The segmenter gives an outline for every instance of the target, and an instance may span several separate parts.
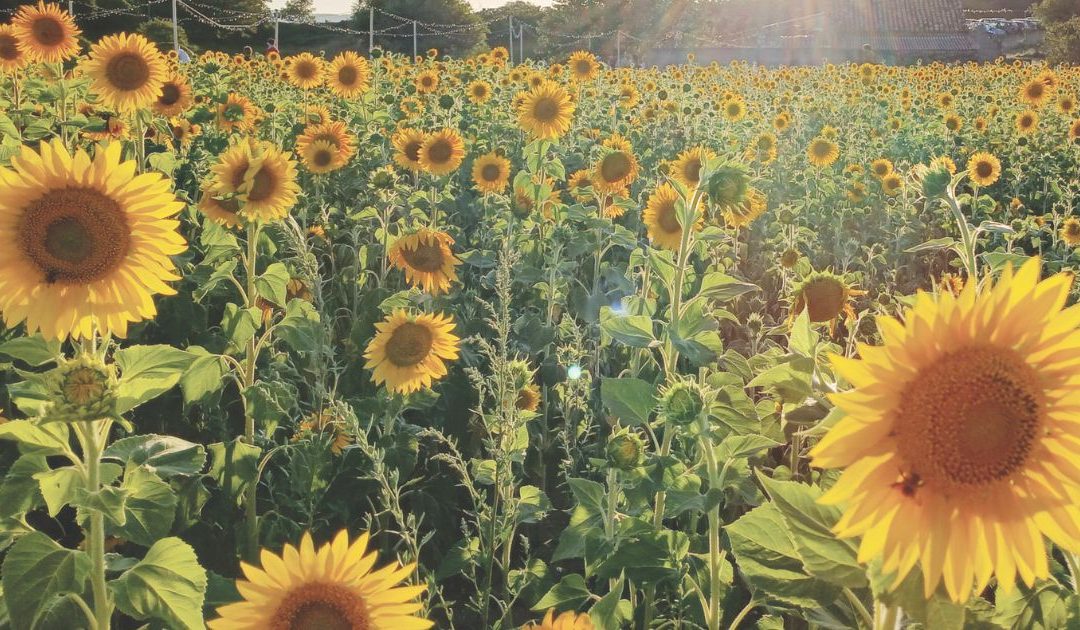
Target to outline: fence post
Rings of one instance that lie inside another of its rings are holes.
[[[519,42],[519,62],[523,63],[525,58],[524,51],[524,24],[521,25],[523,26],[519,26],[518,36]]]
[[[616,48],[617,52],[616,61],[616,67],[621,67],[621,38],[622,34],[620,29],[616,33]]]
[[[509,62],[510,66],[514,66],[514,38],[513,19],[512,15],[508,16],[509,40]]]
[[[418,55],[417,30],[417,21],[413,19],[413,61],[415,64],[415,60]]]
[[[174,45],[174,50],[179,57],[180,49],[178,35],[177,1],[178,0],[172,0],[172,22]]]
[[[281,48],[279,36],[279,28],[280,20],[279,15],[275,11],[274,37],[274,47],[278,49],[279,55]]]
[[[373,5],[369,7],[369,57],[374,47],[374,7]]]

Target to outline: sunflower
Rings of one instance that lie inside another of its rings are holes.
[[[643,213],[643,219],[649,239],[656,247],[677,252],[681,244],[682,228],[677,216],[677,208],[680,198],[679,194],[673,185],[665,183],[657,187],[655,191],[650,195]],[[699,216],[698,220],[693,227],[693,231],[700,231],[703,226],[704,217]]]
[[[620,104],[624,107],[629,109],[635,107],[640,100],[640,94],[636,86],[631,83],[621,83],[618,96]]]
[[[401,309],[396,309],[385,321],[375,324],[377,332],[367,347],[364,356],[367,360],[365,367],[373,370],[373,380],[378,385],[385,383],[390,392],[407,394],[430,386],[432,382],[448,374],[445,361],[457,359],[459,338],[452,333],[455,327],[452,317],[439,314],[412,315]]]
[[[1076,329],[1080,307],[1064,309],[1073,277],[1066,272],[1040,282],[1040,261],[1033,257],[1017,273],[1009,265],[995,285],[979,290],[976,282],[968,282],[958,297],[946,291],[933,298],[922,293],[901,321],[886,316],[878,320],[885,344],[860,348],[861,360],[833,357],[833,366],[855,389],[830,398],[846,414],[811,452],[815,466],[847,468],[821,502],[844,505],[847,510],[835,527],[840,537],[862,536],[858,559],[882,558],[895,586],[919,563],[928,597],[942,580],[952,600],[962,602],[985,588],[994,575],[1004,593],[1013,590],[1017,574],[1028,586],[1049,574],[1043,535],[1073,553],[1080,548],[1080,468],[1077,459],[1080,430],[1074,409],[1080,393],[1074,356],[1080,343]]]
[[[959,116],[955,114],[947,114],[944,119],[944,125],[949,132],[955,133],[961,130],[963,123],[963,119]]]
[[[631,143],[620,135],[616,134],[604,140],[602,144],[602,154],[593,171],[592,179],[594,187],[601,192],[611,194],[617,193],[628,187],[636,179],[639,169],[638,161],[633,152]]]
[[[835,324],[843,314],[849,322],[854,320],[855,313],[850,301],[851,297],[864,295],[865,291],[855,289],[848,285],[844,278],[828,271],[824,272],[813,272],[794,288],[794,300],[790,315],[792,321],[806,309],[810,322],[816,323],[829,323],[831,330],[835,328]]]
[[[1015,120],[1015,125],[1018,132],[1022,134],[1029,134],[1035,131],[1039,122],[1039,117],[1037,113],[1029,110],[1018,114]]]
[[[900,194],[903,188],[903,180],[898,173],[892,172],[881,179],[881,184],[883,192],[890,197],[894,197]]]
[[[839,148],[836,143],[823,136],[819,136],[813,140],[807,150],[807,155],[810,162],[813,166],[820,167],[826,167],[834,163],[839,157]]]
[[[1060,113],[1068,115],[1074,112],[1076,108],[1076,100],[1074,96],[1070,95],[1061,95],[1057,101],[1057,107]]]
[[[235,195],[223,195],[219,198],[216,193],[212,179],[203,184],[201,195],[197,208],[210,219],[216,223],[231,228],[239,227],[244,224],[244,218],[240,213],[240,204]]]
[[[469,84],[467,89],[468,93],[468,99],[474,104],[481,104],[489,100],[492,94],[491,84],[486,81],[477,79],[473,81]]]
[[[305,106],[303,114],[301,116],[301,121],[306,125],[320,124],[330,122],[332,118],[330,111],[325,105],[314,103]]]
[[[1072,122],[1069,128],[1068,139],[1072,142],[1077,142],[1080,138],[1080,118]]]
[[[565,89],[557,83],[547,81],[542,85],[526,93],[517,109],[519,125],[538,139],[554,139],[566,133],[570,128],[575,108],[573,101]]]
[[[369,62],[364,58],[351,51],[344,51],[336,56],[330,63],[327,70],[328,83],[332,92],[344,98],[352,98],[367,91],[370,85],[371,72]]]
[[[729,227],[745,227],[764,214],[767,209],[767,198],[762,192],[754,188],[749,188],[744,200],[735,204],[725,206],[723,210],[723,217]]]
[[[345,449],[354,441],[346,429],[344,421],[336,416],[332,408],[326,408],[319,412],[312,413],[300,423],[297,433],[292,437],[292,442],[299,442],[303,437],[320,435],[331,437],[330,452],[334,455],[341,455]]]
[[[732,98],[723,103],[722,109],[724,117],[731,122],[735,122],[743,119],[746,114],[746,103],[740,98]]]
[[[777,156],[777,138],[773,133],[766,132],[758,135],[754,138],[746,153],[746,160],[755,160],[763,164],[768,164],[775,160]]]
[[[296,141],[296,149],[308,170],[314,173],[324,173],[339,169],[351,159],[356,152],[355,138],[349,131],[347,125],[341,121],[332,121],[316,124],[308,125]],[[317,149],[313,146],[317,144],[321,146]]]
[[[894,167],[892,162],[885,158],[880,158],[871,162],[870,171],[877,179],[881,179],[894,172]]]
[[[697,188],[700,182],[700,176],[703,165],[708,161],[716,158],[715,153],[704,147],[696,146],[682,151],[671,166],[670,173],[672,178],[687,188],[693,190]]]
[[[420,159],[420,151],[427,138],[427,134],[419,130],[403,128],[393,134],[391,141],[395,151],[393,160],[403,168],[414,172],[421,170]]]
[[[173,195],[169,181],[155,171],[137,175],[134,161],[121,162],[122,143],[114,143],[98,149],[93,159],[81,149],[71,155],[60,140],[40,143],[39,152],[25,146],[11,161],[11,168],[0,168],[4,191],[0,198],[0,240],[13,245],[0,249],[0,310],[9,328],[24,322],[29,335],[39,330],[47,339],[90,338],[96,333],[126,337],[128,324],[156,316],[153,294],[175,294],[167,282],[181,279],[170,257],[186,251],[186,242],[178,233],[179,222],[173,218],[184,207]]]
[[[178,116],[190,108],[193,103],[193,98],[191,86],[185,78],[175,73],[170,73],[162,84],[160,93],[152,105],[153,110],[158,114],[169,117]]]
[[[523,630],[593,630],[594,626],[589,615],[584,613],[579,614],[572,611],[568,611],[556,616],[554,609],[549,609],[540,623],[530,623],[523,627]]]
[[[583,204],[591,200],[591,196],[585,193],[585,189],[593,186],[591,173],[589,169],[581,169],[571,174],[567,182],[567,187],[574,200]]]
[[[96,142],[102,142],[107,140],[122,139],[128,136],[129,128],[127,123],[121,116],[110,114],[104,114],[104,119],[101,125],[91,125],[83,129],[82,134],[87,138]]]
[[[1037,76],[1024,83],[1020,90],[1020,100],[1033,107],[1039,107],[1050,95],[1052,91],[1041,76]]]
[[[578,51],[571,54],[567,63],[572,80],[579,82],[586,82],[595,79],[599,73],[599,64],[595,56],[590,51]]]
[[[306,52],[287,58],[287,76],[290,83],[303,90],[313,89],[322,85],[325,80],[326,65],[324,60]]]
[[[538,409],[541,398],[540,390],[534,383],[528,383],[518,390],[515,402],[515,406],[519,411],[530,412],[534,412]]]
[[[250,100],[240,94],[229,93],[225,102],[219,105],[217,109],[216,121],[219,127],[227,133],[235,131],[249,131],[254,128],[257,110]]]
[[[271,221],[283,219],[296,201],[299,189],[296,179],[296,163],[278,147],[269,142],[247,138],[233,144],[220,156],[217,164],[211,168],[214,175],[213,192],[220,196],[235,194],[241,203],[240,213],[245,219]]]
[[[457,280],[456,266],[462,263],[452,252],[453,238],[444,232],[423,228],[399,238],[390,247],[387,256],[393,265],[404,272],[408,283],[412,286],[421,288],[435,296],[447,292],[451,284]]]
[[[448,174],[459,168],[465,156],[464,142],[460,134],[454,129],[447,128],[427,135],[420,149],[418,158],[421,169],[434,175],[440,176]]]
[[[169,135],[166,139],[166,143],[172,148],[183,148],[189,146],[193,138],[201,134],[201,126],[193,124],[185,118],[179,117],[170,119],[168,123]]]
[[[99,95],[104,105],[121,113],[149,106],[157,101],[162,94],[162,87],[168,77],[166,61],[151,42],[141,35],[121,33],[104,37],[91,47],[88,60],[84,63],[84,71],[92,79],[91,91]]]
[[[421,94],[427,94],[435,92],[438,88],[440,79],[438,72],[430,69],[421,72],[415,77],[414,84],[417,92]]]
[[[13,26],[9,24],[0,24],[0,72],[5,73],[12,73],[20,69],[26,65],[27,59],[23,52],[19,47],[15,31]]]
[[[1073,217],[1069,217],[1064,221],[1060,230],[1060,235],[1062,239],[1068,246],[1073,247],[1080,245],[1080,219]]]
[[[78,55],[79,49],[78,37],[81,33],[73,18],[56,4],[51,3],[47,4],[39,0],[37,5],[22,5],[13,17],[11,23],[18,47],[30,62],[59,63],[70,59]]]
[[[478,157],[473,163],[472,176],[476,189],[482,193],[500,193],[505,189],[508,183],[511,163],[508,159],[493,151]]]
[[[246,580],[238,580],[236,586],[244,600],[217,608],[218,617],[207,624],[213,630],[257,630],[283,628],[361,628],[367,630],[426,630],[434,623],[413,615],[423,607],[415,599],[424,592],[425,586],[396,586],[414,573],[415,566],[393,563],[372,572],[378,552],[367,553],[370,537],[367,532],[350,544],[348,531],[342,529],[331,542],[316,549],[309,533],[305,533],[298,548],[287,544],[280,556],[263,549],[260,557],[262,568],[241,563]]]
[[[977,152],[971,156],[968,162],[968,174],[972,181],[980,186],[988,186],[994,184],[999,178],[1001,174],[1001,164],[997,157],[992,154],[984,152]]]

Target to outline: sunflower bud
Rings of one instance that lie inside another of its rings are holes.
[[[664,392],[660,402],[660,413],[665,420],[678,425],[687,425],[697,421],[705,410],[705,398],[701,387],[693,381],[680,381],[675,382]]]
[[[947,194],[949,185],[952,177],[947,168],[944,164],[938,163],[928,167],[920,165],[914,169],[914,176],[916,180],[920,185],[923,195],[929,199],[943,197]]]
[[[641,465],[644,453],[644,443],[636,434],[623,430],[612,437],[608,442],[606,449],[606,456],[608,464],[614,468],[626,471],[632,470]]]
[[[786,269],[791,269],[797,264],[800,257],[799,252],[795,249],[790,249],[790,248],[784,251],[780,259],[781,266]]]
[[[42,418],[42,422],[68,422],[93,421],[117,415],[117,394],[118,386],[115,369],[93,356],[84,354],[70,360],[63,361],[60,366],[45,375],[50,402]]]
[[[718,167],[709,174],[706,184],[706,190],[711,200],[722,207],[734,206],[743,202],[749,191],[750,177],[743,166],[729,163]]]

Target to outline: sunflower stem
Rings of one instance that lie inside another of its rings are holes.
[[[252,562],[257,559],[259,551],[257,502],[258,478],[250,481],[245,491],[244,501],[245,513],[246,550],[245,557]],[[257,222],[249,222],[247,226],[247,253],[244,259],[247,287],[246,285],[245,306],[251,309],[257,302],[255,281],[256,277],[257,242],[259,237],[260,227]],[[255,368],[259,350],[258,343],[253,335],[247,349],[242,377],[244,389],[240,394],[246,398],[247,390],[255,384]],[[255,418],[251,408],[245,401],[245,428],[244,439],[247,444],[255,445]]]
[[[87,535],[87,550],[91,560],[91,581],[93,597],[93,610],[97,630],[107,630],[110,626],[112,606],[107,589],[105,573],[104,542],[104,517],[100,511],[92,509],[90,513],[90,523]],[[87,490],[92,495],[98,493],[101,487],[100,464],[102,445],[99,440],[99,428],[96,422],[82,422],[82,429],[86,474]]]
[[[875,610],[873,630],[898,630],[900,626],[901,614],[899,607],[893,606],[889,606],[878,601],[875,605]]]

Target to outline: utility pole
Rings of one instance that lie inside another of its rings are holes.
[[[413,54],[414,64],[416,58],[418,55],[417,30],[417,21],[413,19]]]
[[[524,52],[524,23],[519,28],[518,34],[519,46],[519,62],[524,62],[525,57]]]
[[[373,51],[374,45],[374,6],[369,4],[369,57]]]
[[[509,62],[510,66],[514,66],[514,36],[513,19],[512,15],[508,16],[509,36]]]
[[[277,11],[275,11],[274,38],[274,47],[278,49],[280,55],[281,46],[280,45],[279,33],[280,13]]]
[[[621,38],[622,34],[620,29],[616,33],[616,48],[617,52],[616,61],[616,67],[621,67]]]
[[[172,0],[172,21],[174,44],[174,50],[179,57],[180,50],[178,34],[177,2],[177,0]]]

